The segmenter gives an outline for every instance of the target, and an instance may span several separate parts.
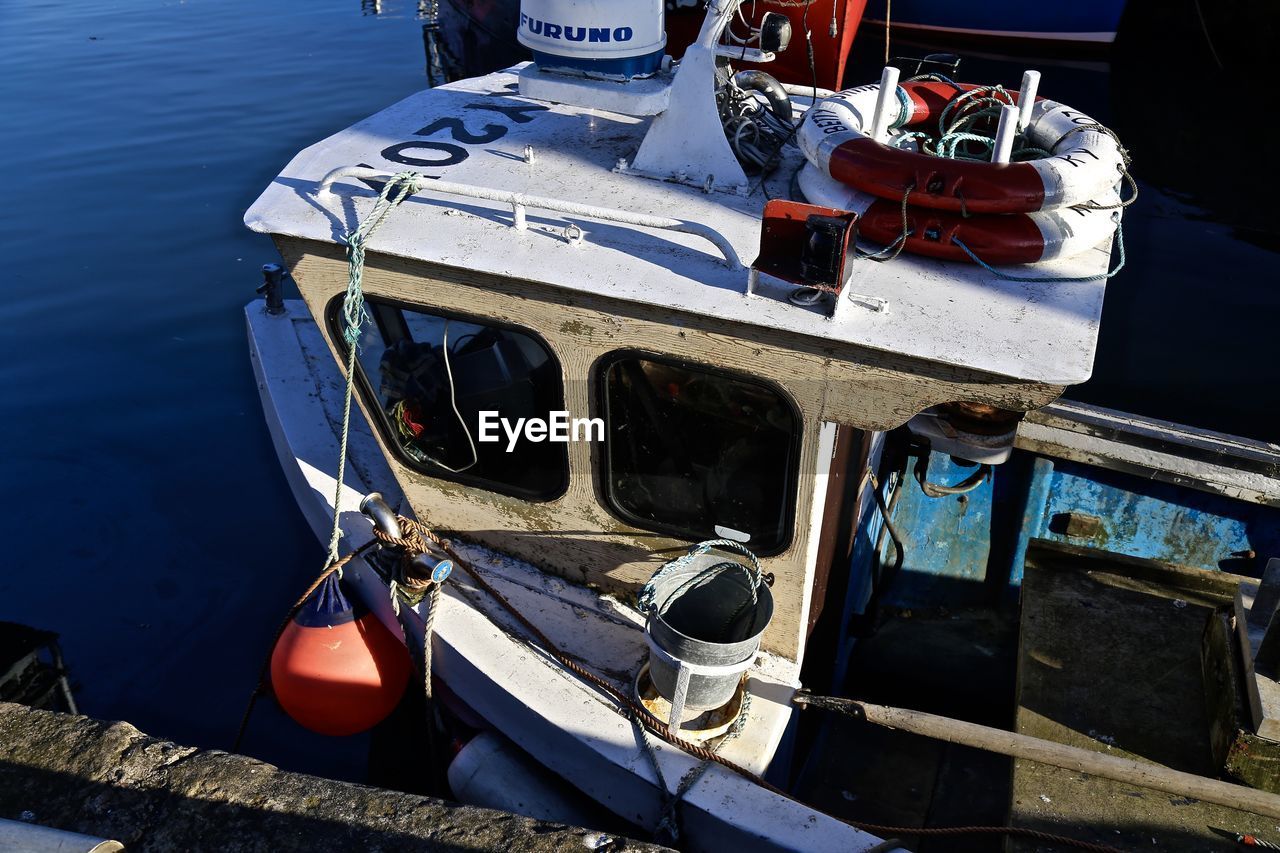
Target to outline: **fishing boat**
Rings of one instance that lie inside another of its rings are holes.
[[[422,91],[298,153],[247,212],[246,225],[273,238],[284,263],[265,267],[264,299],[246,307],[250,350],[271,435],[298,504],[331,555],[325,573],[282,632],[270,668],[281,705],[316,730],[343,733],[371,725],[405,691],[410,656],[433,706],[417,735],[467,743],[448,771],[455,794],[563,820],[595,811],[690,850],[896,850],[900,837],[940,832],[1034,844],[1220,843],[1208,824],[1245,834],[1280,801],[1255,759],[1276,750],[1275,613],[1280,549],[1280,447],[1057,400],[1090,377],[1107,282],[1124,264],[1120,226],[1128,159],[1116,136],[1079,110],[1038,96],[1039,76],[1029,71],[1017,89],[886,72],[879,82],[837,93],[734,66],[739,0],[716,0],[679,63],[666,58],[661,4],[594,4],[592,21],[564,24],[572,4],[528,3],[537,61]],[[998,825],[895,823],[850,792],[890,788],[908,774],[908,754],[850,746],[869,721],[995,751],[1014,787]],[[1003,679],[1013,731],[867,702],[876,643],[919,656],[888,685],[977,681],[960,650],[1017,664]],[[759,21],[746,54],[764,66],[785,47]],[[1125,819],[1134,784],[1169,795],[1142,801],[1148,824]],[[284,278],[295,281],[302,301],[283,299]]]
[[[766,14],[785,17],[794,36],[813,50],[802,47],[778,55],[769,65],[772,76],[827,88],[840,87],[842,73],[863,14],[865,0],[809,0],[803,4],[783,0],[757,0],[742,7],[740,18],[730,30],[742,32],[725,40],[739,46],[738,68],[755,67],[741,51],[754,48],[747,41],[759,27]],[[424,0],[420,5],[423,17],[433,23],[433,32],[439,34],[448,65],[458,76],[475,76],[527,57],[529,18],[521,18],[520,0]],[[687,46],[696,40],[703,18],[703,4],[695,2],[672,2],[665,4],[666,53],[678,60]]]

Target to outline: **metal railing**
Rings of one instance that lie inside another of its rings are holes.
[[[726,237],[718,231],[700,223],[574,202],[566,200],[506,191],[434,179],[423,185],[420,190],[500,203],[510,205],[513,213],[512,226],[518,230],[527,230],[526,210],[531,207],[604,221],[655,229],[681,232],[705,239],[718,249],[726,266],[733,270],[743,270],[743,265],[735,249]],[[347,178],[370,181],[389,181],[395,176],[390,173],[366,167],[352,166],[335,168],[320,181],[318,195],[323,198],[330,194],[332,186],[338,179]],[[577,237],[565,235],[572,242],[580,242],[581,236],[579,228]]]

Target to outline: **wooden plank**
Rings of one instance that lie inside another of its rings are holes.
[[[818,497],[824,502],[824,512],[815,569],[815,580],[811,591],[807,629],[811,639],[818,620],[825,608],[827,593],[834,575],[835,588],[842,591],[849,569],[855,527],[852,522],[853,503],[856,499],[856,487],[865,470],[865,432],[847,427],[838,427],[828,475],[828,484],[825,494]],[[833,602],[838,606],[843,605],[844,595],[838,595]],[[858,456],[857,464],[853,463],[855,452]]]
[[[1243,586],[1251,588],[1257,583],[1256,579],[1221,571],[1211,571],[1153,559],[1130,556],[1053,540],[1036,539],[1029,548],[1027,560],[1040,567],[1067,570],[1091,570],[1104,572],[1115,577],[1158,582],[1168,587],[1211,595],[1221,602],[1229,602]]]
[[[928,713],[854,700],[835,700],[857,709],[858,718],[887,728],[1035,762],[1039,764],[1098,776],[1123,783],[1248,811],[1280,820],[1280,796],[1130,758],[1073,746],[1037,737]]]
[[[1226,772],[1233,778],[1247,785],[1274,793],[1280,794],[1280,743],[1264,739],[1247,732],[1237,732],[1229,752],[1226,764]]]
[[[1015,445],[1020,449],[1271,506],[1280,506],[1280,446],[1060,400],[1038,411],[1031,411],[1020,425]]]
[[[1069,400],[1060,400],[1027,416],[1031,422],[1102,438],[1108,438],[1133,444],[1145,444],[1159,449],[1172,450],[1208,461],[1232,460],[1233,466],[1280,478],[1280,445],[1124,412]]]

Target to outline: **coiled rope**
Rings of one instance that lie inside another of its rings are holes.
[[[1015,104],[1012,94],[1000,85],[963,90],[958,83],[942,75],[929,74],[916,76],[906,82],[929,79],[953,85],[957,91],[939,113],[937,136],[921,131],[901,131],[888,142],[891,146],[900,148],[915,144],[922,153],[946,159],[990,160],[994,144],[995,128],[1003,106]],[[1112,278],[1124,268],[1126,259],[1121,211],[1136,202],[1139,194],[1138,184],[1130,172],[1131,157],[1114,131],[1099,122],[1073,127],[1046,149],[1033,145],[1020,133],[1016,135],[1011,160],[1024,161],[1049,157],[1052,150],[1071,134],[1085,132],[1099,132],[1114,140],[1121,157],[1118,179],[1128,187],[1129,195],[1109,205],[1089,200],[1071,207],[1078,210],[1114,210],[1117,264],[1107,272],[1089,276],[1024,276],[1004,272],[987,263],[957,237],[953,236],[950,241],[963,251],[974,263],[1003,281],[1073,283]],[[904,196],[902,237],[874,254],[859,253],[874,260],[889,260],[896,258],[910,233]],[[904,88],[896,87],[899,111],[890,129],[899,130],[907,120],[910,110],[910,99]],[[961,215],[966,218],[970,216],[961,197]],[[915,188],[908,187],[907,196]]]

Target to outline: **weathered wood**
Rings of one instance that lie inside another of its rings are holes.
[[[1270,506],[1280,506],[1280,445],[1198,429],[1069,401],[1060,401],[1030,413],[1019,427],[1015,446],[1029,451]]]
[[[1018,672],[1017,732],[1114,760],[1153,766],[1197,779],[1220,775],[1231,739],[1247,718],[1233,608],[1242,577],[1036,540],[1028,550],[1022,596]],[[1142,779],[1111,776],[1086,770],[1068,773],[1019,758],[1014,767],[1011,821],[1016,825],[1067,832],[1094,841],[1112,840],[1122,846],[1157,844],[1159,849],[1190,851],[1213,849],[1217,840],[1207,825],[1249,832],[1267,827],[1249,789],[1239,788],[1224,799],[1201,789],[1148,788]]]
[[[1238,587],[1231,606],[1229,624],[1233,636],[1229,654],[1239,670],[1239,680],[1243,693],[1245,718],[1240,721],[1247,728],[1270,740],[1280,740],[1280,720],[1266,715],[1261,701],[1258,678],[1254,668],[1254,661],[1251,651],[1247,621],[1247,614],[1241,589]]]
[[[1280,796],[1273,794],[1153,764],[1091,751],[1022,734],[922,712],[849,699],[867,721],[889,728],[1039,763],[1095,775],[1185,797],[1190,797],[1257,814],[1280,819]]]
[[[793,518],[795,534],[787,550],[764,561],[765,570],[775,574],[775,617],[762,642],[767,650],[796,659],[803,647],[830,454],[820,455],[824,423],[850,424],[868,430],[898,426],[927,406],[958,399],[975,400],[1017,410],[1040,406],[1059,396],[1062,387],[1007,379],[834,342],[793,336],[774,330],[516,280],[502,280],[401,258],[369,255],[364,276],[364,292],[439,311],[514,324],[538,334],[553,350],[564,374],[565,407],[573,418],[594,415],[594,367],[602,356],[620,350],[641,350],[740,372],[774,382],[794,401],[802,416],[798,493]],[[387,454],[416,513],[434,526],[526,560],[568,578],[626,594],[635,591],[662,562],[681,552],[688,543],[631,527],[606,510],[599,496],[598,452],[590,443],[569,444],[569,486],[563,497],[538,504],[429,477],[408,468]],[[314,317],[323,318],[332,300],[346,291],[347,265],[341,246],[280,236],[276,242]],[[327,323],[320,323],[332,350],[334,343]]]
[[[1240,696],[1241,674],[1233,658],[1233,631],[1230,614],[1219,610],[1208,618],[1201,650],[1200,661],[1205,708],[1208,725],[1208,740],[1214,768],[1225,766],[1230,748],[1244,715],[1245,705]]]
[[[1247,732],[1237,732],[1229,750],[1225,769],[1230,776],[1247,785],[1280,795],[1280,744],[1257,736]]]
[[[1213,597],[1215,603],[1230,602],[1243,585],[1255,585],[1257,580],[1223,571],[1211,571],[1170,562],[1115,553],[1053,540],[1036,539],[1028,553],[1028,560],[1043,568],[1101,571],[1115,576],[1113,582],[1121,582],[1125,579],[1155,582],[1190,593],[1202,593]]]

